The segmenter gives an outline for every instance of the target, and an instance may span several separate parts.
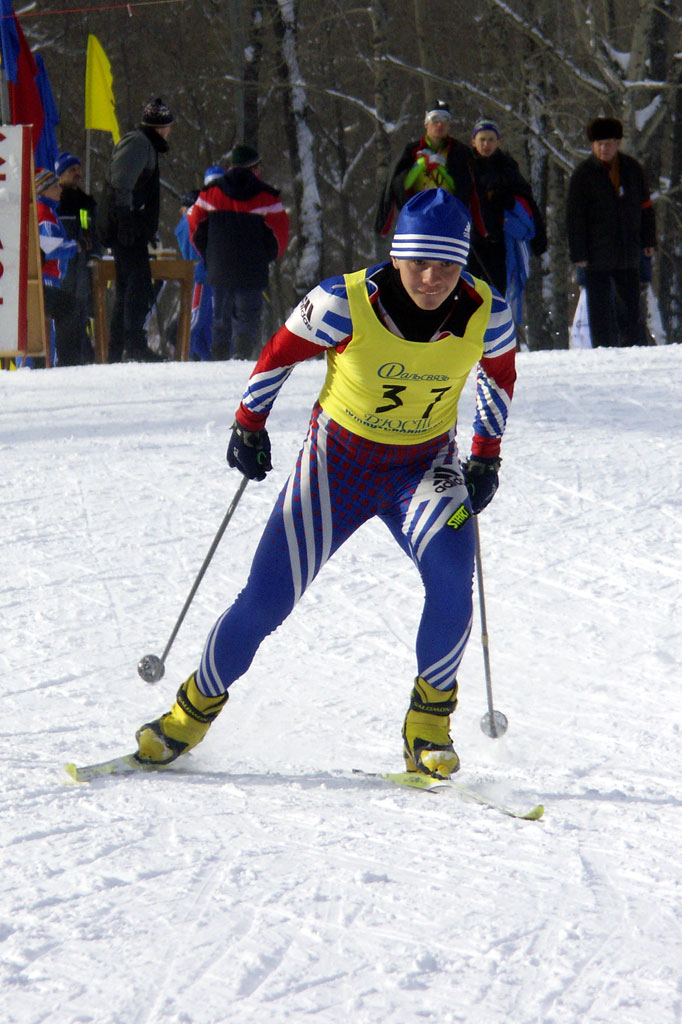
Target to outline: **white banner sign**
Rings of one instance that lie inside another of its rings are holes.
[[[0,351],[13,351],[26,348],[26,297],[28,234],[27,219],[30,193],[29,168],[25,166],[27,154],[24,142],[25,129],[21,126],[0,125]]]

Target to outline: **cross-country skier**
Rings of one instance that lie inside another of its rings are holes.
[[[264,424],[280,389],[297,363],[326,351],[328,370],[294,469],[281,492],[259,543],[245,588],[212,627],[198,668],[180,688],[170,712],[138,729],[139,761],[165,765],[199,743],[225,704],[231,684],[247,672],[260,643],[281,624],[329,558],[364,522],[377,515],[418,569],[426,594],[416,645],[417,674],[403,728],[406,769],[445,778],[460,767],[448,730],[457,701],[457,673],[471,629],[474,534],[472,518],[490,502],[498,486],[499,453],[515,379],[515,332],[509,308],[498,292],[463,271],[468,255],[471,220],[464,204],[440,188],[415,194],[401,210],[388,262],[322,282],[307,294],[262,351],[237,411],[227,454],[228,463],[251,480],[262,480],[271,468],[270,443]],[[458,399],[470,370],[477,364],[477,406],[471,455],[461,468],[455,438]]]

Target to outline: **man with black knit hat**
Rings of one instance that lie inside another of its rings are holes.
[[[214,359],[239,358],[243,359],[258,358],[262,347],[261,320],[263,293],[268,284],[270,262],[282,256],[288,241],[289,219],[281,201],[279,191],[261,180],[258,174],[260,159],[258,152],[249,145],[239,144],[229,153],[229,169],[222,175],[207,175],[208,180],[188,214],[188,221],[192,243],[205,261],[208,283],[213,289],[212,355]]]
[[[570,258],[577,268],[578,279],[586,289],[589,325],[593,346],[631,346],[641,343],[639,272],[642,257],[651,257],[656,243],[655,217],[644,170],[636,159],[620,152],[623,135],[623,124],[613,117],[597,117],[587,125],[586,132],[593,153],[577,166],[570,179],[567,206],[567,224]]]
[[[110,328],[109,362],[119,362],[125,354],[132,361],[154,361],[162,358],[148,348],[144,325],[153,301],[153,290],[147,245],[154,240],[158,228],[160,204],[159,154],[168,151],[168,140],[174,116],[160,97],[145,106],[138,127],[124,136],[113,150],[98,214],[98,229],[102,243],[113,250],[116,270],[116,293]]]

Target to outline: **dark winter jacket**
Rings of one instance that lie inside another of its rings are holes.
[[[547,249],[547,236],[543,217],[533,197],[531,187],[521,174],[516,159],[498,148],[490,157],[483,157],[474,150],[472,154],[472,165],[481,216],[489,241],[504,244],[503,228],[505,211],[512,211],[517,198],[525,201],[533,217],[535,234],[530,243],[532,252],[540,257]],[[473,241],[474,248],[481,233],[474,222]]]
[[[202,190],[187,215],[192,243],[205,260],[208,282],[212,287],[264,288],[268,285],[269,264],[283,253],[288,241],[289,219],[280,199],[278,190],[265,183],[250,169],[238,166],[229,169],[224,176]]]
[[[102,249],[96,230],[96,222],[97,204],[94,198],[77,186],[64,186],[57,209],[57,213],[69,238],[80,242],[80,249],[69,261],[61,286],[63,290],[71,292],[84,301],[89,300],[91,293],[91,275],[87,264],[91,257],[101,255]]]
[[[123,136],[114,148],[106,177],[105,185],[99,204],[97,227],[102,244],[110,246],[116,241],[117,210],[127,210],[132,212],[135,234],[149,242],[153,242],[158,229],[160,206],[160,189],[158,155],[168,151],[168,144],[153,127],[141,126]]]
[[[57,207],[57,212],[69,237],[85,243],[85,247],[89,249],[96,248],[96,241],[94,237],[97,204],[94,198],[79,187],[65,186],[62,190],[61,197]]]
[[[618,191],[613,185],[607,168],[593,155],[578,165],[570,180],[567,204],[567,224],[570,258],[573,263],[587,262],[592,269],[610,270],[639,268],[643,248],[656,246],[655,216],[644,171],[638,161],[622,152],[618,154],[620,185]]]
[[[429,149],[425,135],[420,139],[408,143],[390,171],[379,202],[375,223],[375,233],[384,237],[390,232],[395,211],[401,209],[413,192],[405,190],[405,179],[423,151]],[[445,154],[445,168],[454,182],[454,194],[470,209],[474,209],[474,190],[471,163],[471,155],[468,147],[454,138],[449,138]]]

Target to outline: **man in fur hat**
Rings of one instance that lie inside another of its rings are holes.
[[[593,153],[577,166],[570,180],[567,205],[567,225],[570,257],[577,269],[578,280],[586,289],[589,324],[593,347],[638,345],[641,341],[639,276],[642,257],[651,257],[656,243],[655,217],[645,173],[638,161],[620,151],[623,135],[623,124],[613,117],[596,117],[587,126],[586,132]]]

